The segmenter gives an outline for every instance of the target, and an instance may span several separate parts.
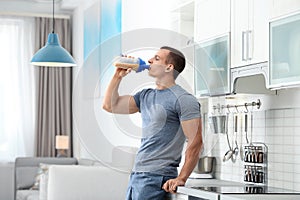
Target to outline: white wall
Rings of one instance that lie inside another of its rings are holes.
[[[74,10],[72,18],[73,22],[73,56],[77,63],[77,67],[73,67],[73,82],[76,82],[78,78],[80,72],[84,64],[84,57],[83,59],[84,51],[84,40],[83,42],[84,34],[84,10],[88,8],[94,4],[97,0],[91,0],[89,1],[85,1],[79,6]],[[74,156],[81,158],[79,157],[87,158],[91,157],[89,154],[81,144],[80,138],[80,134],[77,127],[78,125],[76,121],[74,119],[73,124],[73,131],[74,135],[73,140],[73,144]],[[83,90],[78,89],[74,89],[73,92],[73,109],[77,109],[81,107],[80,103],[80,96],[82,96],[82,94]]]

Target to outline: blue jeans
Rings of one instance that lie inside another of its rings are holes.
[[[176,177],[170,176],[164,176],[147,172],[132,172],[130,178],[129,185],[127,191],[126,200],[163,200],[165,197],[167,193],[162,188],[163,184],[168,180]]]

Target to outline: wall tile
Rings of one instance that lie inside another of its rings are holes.
[[[294,180],[294,182],[298,184],[299,184],[300,187],[300,173],[295,173],[293,174]]]
[[[295,126],[294,129],[294,134],[295,138],[297,135],[299,138],[300,134],[300,127]],[[300,120],[299,118],[297,121],[298,122],[300,122]],[[296,120],[295,119],[295,121],[296,121]],[[300,141],[299,140],[299,142],[300,142]],[[299,120],[299,121],[298,121],[298,120]]]
[[[266,127],[271,128],[273,128],[274,124],[274,120],[272,118],[268,118],[267,120],[266,118]]]
[[[294,184],[292,185],[294,185],[293,189],[296,190],[300,191],[300,183],[294,182]]]
[[[294,109],[294,116],[296,117],[300,117],[300,109],[299,108],[295,108],[297,109]]]
[[[273,132],[274,130],[273,135],[279,136],[282,136],[283,131],[283,127],[276,127],[274,126]]]
[[[284,123],[283,122],[283,118],[281,118],[277,117],[279,118],[274,118],[274,127],[282,127]]]
[[[289,118],[290,118],[294,117],[295,109],[285,109],[284,112],[284,117]]]
[[[292,164],[283,164],[283,171],[289,173],[293,173],[294,171],[294,165]]]

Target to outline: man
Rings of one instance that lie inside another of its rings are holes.
[[[183,186],[193,170],[199,158],[199,154],[202,147],[202,130],[200,105],[195,98],[174,82],[177,77],[183,70],[186,62],[183,54],[176,49],[163,45],[149,62],[150,66],[148,74],[156,79],[156,89],[145,89],[137,93],[133,96],[129,95],[119,96],[118,89],[123,77],[130,73],[132,69],[123,69],[117,68],[114,75],[107,88],[103,103],[103,109],[111,113],[126,114],[141,112],[143,127],[141,145],[138,151],[130,179],[126,198],[136,200],[164,199],[166,192],[175,193],[178,186]],[[185,140],[187,140],[187,145],[185,155],[185,161],[178,176],[177,170],[181,159],[181,154]]]

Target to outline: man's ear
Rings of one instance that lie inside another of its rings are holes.
[[[168,64],[168,65],[165,70],[165,72],[169,72],[173,70],[174,69],[174,65],[172,64]]]

